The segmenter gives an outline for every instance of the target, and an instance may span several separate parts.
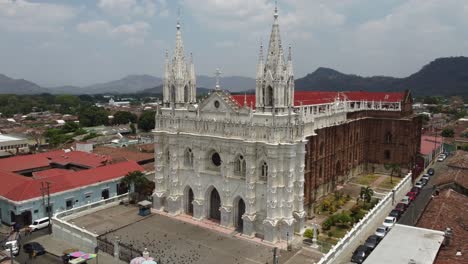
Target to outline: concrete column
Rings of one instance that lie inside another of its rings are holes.
[[[193,206],[194,210],[193,215],[193,219],[197,220],[201,220],[205,218],[206,218],[206,213],[204,200],[198,200],[198,199],[193,201]]]
[[[242,217],[243,221],[243,235],[246,236],[250,237],[254,237],[256,232],[255,231],[255,223],[256,215],[248,215],[244,214]]]
[[[164,193],[159,193],[161,194],[155,193],[153,196],[153,208],[156,210],[161,212],[164,211],[165,207],[165,200],[166,198]]]
[[[295,212],[293,213],[295,222],[294,227],[294,232],[301,234],[305,231],[306,212],[304,211],[300,211],[302,212]]]
[[[294,231],[295,221],[294,219],[290,219],[286,221],[283,221],[280,226],[280,239],[283,241],[287,241],[292,242],[291,241],[294,236]]]
[[[181,195],[171,195],[173,196],[169,196],[167,200],[168,207],[167,209],[169,213],[170,214],[174,216],[175,216],[181,213],[182,210],[183,212],[183,207]]]
[[[231,227],[233,226],[232,207],[230,206],[223,206],[220,208],[221,216],[221,221],[220,225],[224,227]]]
[[[263,221],[264,229],[264,240],[271,243],[275,243],[277,242],[279,237],[278,230],[278,222],[275,220],[265,220]]]

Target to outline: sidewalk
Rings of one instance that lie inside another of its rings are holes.
[[[63,251],[70,248],[75,248],[77,247],[65,241],[57,239],[51,235],[46,235],[30,240],[40,243],[45,248],[47,252],[60,258],[63,254]],[[101,264],[124,264],[126,263],[115,259],[110,255],[103,252],[98,252],[98,261]],[[96,264],[97,260],[93,259],[86,262],[89,264]],[[90,251],[86,253],[91,253]]]

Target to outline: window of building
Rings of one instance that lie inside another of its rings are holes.
[[[34,214],[37,214],[38,212],[37,208],[36,210],[33,211]]]
[[[166,156],[165,159],[166,157],[165,161],[166,165],[169,165],[170,163],[170,153],[168,149],[166,152]]]
[[[220,155],[216,152],[214,152],[213,154],[212,152],[211,159],[212,163],[214,166],[219,167],[221,164],[221,159]]]
[[[392,143],[392,134],[389,132],[388,131],[385,135],[385,140],[384,142],[388,144],[391,143]]]
[[[384,159],[389,160],[391,159],[391,154],[390,150],[385,150],[384,153]]]
[[[184,165],[187,167],[192,167],[193,165],[193,153],[191,149],[189,148],[188,147],[185,151],[184,156]]]
[[[66,200],[66,209],[69,210],[73,208],[73,199],[70,199]]]
[[[324,151],[324,144],[323,140],[320,144],[320,148],[319,151],[320,155],[323,155]]]
[[[243,156],[242,155],[238,155],[235,160],[234,165],[234,174],[239,176],[244,177],[246,176],[246,162]]]
[[[268,166],[266,162],[265,161],[261,163],[261,166],[260,177],[262,180],[266,180],[268,176]]]
[[[53,204],[50,205],[45,207],[46,214],[47,213],[53,213]]]
[[[85,193],[85,199],[91,198],[92,194],[91,192],[89,193]]]

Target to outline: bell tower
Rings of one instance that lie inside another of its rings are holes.
[[[165,107],[181,108],[188,104],[192,104],[196,102],[196,83],[195,70],[192,53],[191,55],[189,63],[186,62],[182,38],[180,21],[178,19],[176,27],[176,43],[172,60],[170,62],[168,52],[166,51],[164,80],[163,81],[163,103]]]
[[[259,61],[257,65],[256,84],[256,107],[257,111],[267,112],[284,113],[289,106],[293,106],[294,94],[294,77],[293,73],[291,47],[289,47],[288,60],[285,62],[281,40],[278,19],[278,12],[277,7],[275,7],[274,18],[268,49],[266,56],[266,61],[264,61],[263,52],[263,45],[260,46]]]

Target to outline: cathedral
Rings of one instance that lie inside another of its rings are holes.
[[[201,101],[196,101],[196,79],[193,59],[186,61],[180,26],[177,22],[175,50],[171,61],[166,51],[166,56],[162,103],[155,116],[155,190],[153,196],[153,207],[156,211],[167,212],[171,215],[187,214],[200,221],[206,219],[213,221],[224,227],[235,229],[245,236],[258,237],[272,243],[286,239],[294,234],[303,232],[306,217],[312,217],[314,204],[319,198],[333,191],[352,177],[371,171],[381,170],[384,164],[398,164],[403,168],[412,169],[419,149],[421,122],[412,112],[412,98],[410,92],[321,92],[295,91],[291,46],[285,55],[281,41],[277,9],[275,9],[272,29],[266,55],[261,44],[256,73],[256,94],[232,95],[222,89],[218,81],[214,90]]]

